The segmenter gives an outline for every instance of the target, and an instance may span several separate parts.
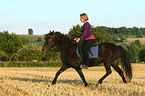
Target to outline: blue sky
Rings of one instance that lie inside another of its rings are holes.
[[[72,27],[77,25],[78,24],[83,25],[80,21],[80,14],[84,12],[88,14],[90,24],[94,26],[100,26],[115,27],[115,28],[124,26],[127,27],[135,27],[133,26],[140,27],[145,27],[145,0],[0,0],[0,32],[7,31],[8,29],[9,33],[23,34],[28,34],[28,28],[32,28],[34,32],[34,35],[42,35],[47,33],[51,30],[59,31],[63,33],[67,34]]]

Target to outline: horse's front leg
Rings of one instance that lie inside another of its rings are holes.
[[[88,83],[86,81],[81,69],[75,68],[75,69],[78,73],[83,81],[83,82],[86,88],[88,85]]]
[[[68,66],[67,66],[63,64],[62,66],[56,74],[55,77],[52,82],[52,85],[57,83],[56,82],[56,81],[58,77],[61,73],[67,69],[68,69]]]

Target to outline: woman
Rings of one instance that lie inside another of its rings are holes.
[[[87,23],[88,20],[88,17],[86,13],[82,13],[84,14],[80,14],[80,18],[81,22],[85,23],[84,24],[81,30],[82,32],[82,33],[79,37],[74,39],[75,40],[77,41],[75,42],[79,42],[80,40],[84,40],[83,43],[82,45],[81,43],[82,55],[83,53],[82,59],[82,63],[81,61],[82,65],[81,63],[80,68],[83,68],[88,69],[89,63],[88,52],[92,45],[92,44],[96,42],[95,38],[92,32],[91,26],[88,21]]]

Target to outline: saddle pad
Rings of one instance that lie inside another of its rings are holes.
[[[99,44],[95,45],[97,46],[91,47],[91,48],[89,52],[89,58],[98,58],[98,56]],[[78,46],[76,52],[79,58],[82,58],[79,53],[78,48]],[[90,51],[91,51],[91,52],[90,53]]]

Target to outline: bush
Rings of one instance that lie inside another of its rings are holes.
[[[22,48],[20,48],[17,52],[16,58],[17,57],[24,61],[38,60],[42,60],[43,52],[40,50],[42,50],[42,46],[41,46],[38,44],[26,44],[28,45],[23,45]]]
[[[143,50],[140,50],[138,56],[139,56],[139,60],[145,62],[145,49],[141,49]]]
[[[140,33],[136,35],[136,38],[143,38],[143,35]]]
[[[1,50],[0,51],[0,61],[3,61],[8,58],[8,57],[7,53]]]
[[[133,43],[126,43],[128,42],[119,44],[117,45],[120,45],[128,52],[130,59],[132,63],[135,63],[138,58],[137,56],[138,52],[136,44],[132,42]]]

